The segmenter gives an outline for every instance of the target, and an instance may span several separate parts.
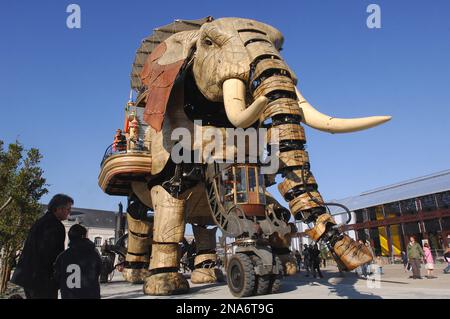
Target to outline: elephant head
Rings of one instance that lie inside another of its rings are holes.
[[[237,18],[223,18],[215,20],[210,19],[197,30],[184,31],[173,34],[154,49],[147,59],[140,75],[142,83],[147,87],[149,94],[147,100],[144,118],[156,131],[161,130],[167,104],[176,79],[189,70],[193,84],[203,97],[205,102],[225,111],[226,117],[233,126],[246,128],[256,122],[270,101],[269,94],[258,96],[252,95],[256,87],[255,83],[268,72],[275,69],[289,77],[294,85],[297,81],[295,75],[284,62],[279,52],[283,43],[283,37],[280,31],[266,24],[252,20]],[[390,120],[390,116],[379,116],[350,119],[339,119],[322,114],[312,107],[294,87],[293,96],[298,102],[301,114],[300,120],[307,125],[320,130],[332,133],[350,132],[369,128]],[[271,59],[270,67],[263,67],[266,61]]]

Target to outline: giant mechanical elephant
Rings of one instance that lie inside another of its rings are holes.
[[[220,185],[214,184],[215,176],[234,176],[244,168],[247,177],[257,175],[261,189],[275,183],[274,175],[281,174],[283,180],[277,187],[288,204],[290,212],[295,219],[314,225],[307,233],[312,240],[324,242],[342,269],[350,270],[372,259],[369,252],[346,235],[340,233],[333,218],[327,211],[310,168],[308,155],[305,149],[306,137],[301,123],[323,131],[334,133],[351,132],[369,128],[387,121],[391,117],[383,116],[352,119],[341,119],[327,116],[314,109],[296,89],[297,78],[280,55],[283,42],[283,35],[272,26],[252,20],[239,18],[223,18],[215,20],[209,18],[186,23],[184,31],[167,27],[154,30],[160,36],[146,39],[139,50],[133,69],[132,87],[138,92],[135,104],[144,106],[143,119],[148,126],[147,135],[151,157],[151,178],[132,185],[133,196],[129,211],[129,264],[146,265],[144,242],[151,243],[151,256],[148,270],[131,266],[133,276],[143,276],[145,293],[157,296],[188,292],[189,284],[178,271],[180,254],[179,244],[183,239],[186,221],[194,224],[194,233],[197,243],[196,269],[192,278],[199,282],[214,281],[220,278],[220,272],[214,268],[215,252],[215,229],[208,229],[207,225],[218,225],[222,230],[226,228],[245,244],[237,250],[237,257],[229,261],[228,282],[233,293],[238,296],[250,295],[256,290],[268,293],[276,291],[277,276],[265,279],[263,270],[272,265],[269,275],[280,274],[274,267],[280,263],[276,253],[283,254],[289,245],[290,239],[287,211],[264,190],[258,192],[262,199],[258,202],[270,207],[270,211],[236,214],[238,222],[232,222],[214,211],[218,207],[231,214],[220,200]],[[184,149],[176,139],[172,140],[171,133],[179,127],[194,135],[194,120],[201,120],[204,127],[231,128],[265,127],[269,136],[276,127],[278,134],[279,168],[276,174],[264,175],[252,167],[229,169],[228,173],[211,174],[212,165],[205,163],[175,163],[171,157],[172,148],[177,147],[186,153],[195,151],[195,145],[208,143],[203,140],[194,142]],[[240,267],[257,278],[245,281],[232,269]],[[145,211],[151,208],[154,212],[154,221],[145,220]],[[262,253],[257,246],[265,239],[269,247]],[[272,262],[267,265],[263,255],[268,252]],[[240,226],[231,231],[231,224]],[[230,181],[219,179],[218,184]],[[247,248],[252,242],[256,248]],[[217,200],[212,194],[218,192]]]

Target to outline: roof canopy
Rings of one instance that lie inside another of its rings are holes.
[[[148,55],[162,42],[174,34],[179,32],[199,29],[204,23],[212,21],[212,17],[209,16],[205,18],[197,20],[182,20],[176,19],[173,23],[154,29],[151,35],[143,40],[135,55],[135,59],[132,66],[131,77],[131,88],[139,93],[143,88],[140,78],[140,74]]]
[[[450,170],[447,170],[421,177],[416,178],[395,184],[386,186],[362,193],[359,195],[333,201],[347,206],[351,211],[374,206],[408,199],[450,190]],[[343,212],[342,208],[333,206],[329,206],[332,213]]]

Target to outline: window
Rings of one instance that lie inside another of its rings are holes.
[[[361,209],[355,211],[356,223],[360,223],[364,222],[364,211]],[[365,237],[364,238],[365,240]]]
[[[246,174],[246,168],[244,167],[236,167],[236,195],[237,199],[236,203],[245,203],[248,201],[247,196],[247,188],[246,181],[247,183]]]
[[[384,217],[383,205],[379,205],[375,207],[376,219],[378,220],[382,220],[386,217]]]
[[[96,247],[101,247],[102,243],[102,237],[95,237],[94,239],[94,243]]]
[[[377,219],[377,212],[376,207],[369,207],[368,209],[367,207],[367,212],[369,221],[376,221]]]
[[[450,231],[450,217],[446,218],[442,218],[441,220],[442,230],[446,231]]]
[[[439,208],[449,208],[450,206],[450,191],[446,191],[448,192],[444,192],[435,194],[437,202]]]
[[[392,202],[394,203],[389,203],[382,205],[384,206],[384,210],[386,217],[386,218],[390,218],[398,216],[401,216],[400,209],[400,203],[398,202]]]
[[[221,195],[223,196],[223,200],[224,204],[226,210],[230,209],[234,204],[234,176],[232,167],[231,167],[226,170],[222,171],[221,175],[221,179],[222,181],[219,180],[218,184],[220,189],[221,189]]]
[[[249,192],[256,192],[256,181],[255,168],[253,167],[249,167],[248,170],[248,184]]]
[[[414,222],[412,223],[408,223],[404,224],[404,230],[405,234],[410,235],[416,234],[420,233],[420,230],[418,222]]]
[[[433,220],[428,220],[424,221],[425,230],[424,231],[429,233],[432,232],[436,232],[441,231],[441,229],[440,224],[438,219],[431,219]]]
[[[265,192],[264,185],[265,180],[264,179],[264,175],[259,172],[258,179],[259,189],[258,187],[259,197],[259,203],[262,204],[266,204]]]
[[[409,199],[401,201],[400,204],[402,214],[413,214],[417,213],[417,207],[415,198],[411,198],[413,199]]]
[[[115,243],[115,238],[114,237],[110,237],[108,240],[108,244],[110,245],[114,245]]]
[[[358,241],[359,240],[363,240],[364,242],[367,238],[366,234],[364,229],[359,229],[357,232]]]
[[[382,251],[380,240],[380,235],[378,229],[379,228],[372,228],[369,230],[370,238],[373,244],[372,248],[374,252],[375,255],[377,256],[381,255]]]
[[[436,210],[437,208],[435,199],[433,194],[429,195],[428,195],[420,197],[419,198],[421,205],[421,209],[425,211],[429,211]]]

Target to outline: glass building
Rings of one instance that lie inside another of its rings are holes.
[[[443,251],[450,246],[450,170],[444,171],[383,187],[341,200],[331,201],[346,205],[350,209],[352,216],[349,224],[343,224],[342,229],[355,239],[370,240],[376,254],[380,256],[399,256],[402,250],[406,250],[406,246],[409,240],[409,236],[414,235],[420,243],[428,242],[435,255],[441,255]],[[336,218],[337,223],[343,223],[347,220],[347,216],[341,208],[330,206],[331,212]],[[300,225],[298,237],[302,238],[306,234],[302,232],[306,225]]]

